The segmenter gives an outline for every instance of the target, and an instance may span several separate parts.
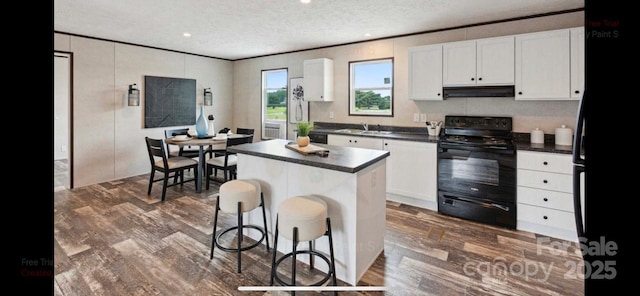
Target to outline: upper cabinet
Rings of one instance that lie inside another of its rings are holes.
[[[515,100],[563,100],[570,99],[571,81],[570,33],[569,29],[515,35]]]
[[[585,57],[585,42],[584,27],[570,28],[570,45],[571,67],[571,98],[577,100],[581,99],[584,89],[584,83],[585,75],[584,77]]]
[[[304,79],[305,89],[304,98],[308,101],[333,101],[333,60],[325,58],[319,58],[321,59],[304,60]]]
[[[412,47],[408,48],[408,95],[410,100],[443,100],[443,87],[492,86],[515,85],[515,100],[579,100],[584,90],[585,80],[585,39],[584,27],[571,28],[514,35]]]
[[[514,36],[504,37],[490,38],[466,41],[447,43],[443,44],[443,86],[449,86],[499,85],[514,85]]]
[[[409,48],[409,63],[408,67],[409,73],[409,79],[408,83],[409,91],[409,99],[414,100],[443,100],[442,91],[443,84],[442,79],[442,44],[413,47]]]

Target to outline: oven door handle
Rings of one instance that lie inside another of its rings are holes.
[[[486,207],[499,209],[506,212],[510,211],[510,207],[508,206],[492,203],[481,202],[476,200],[472,200],[464,198],[457,197],[451,196],[445,194],[443,197],[450,200],[458,200],[466,202],[478,204]],[[447,203],[446,199],[443,203]]]
[[[509,149],[505,147],[497,146],[480,147],[467,145],[465,144],[440,143],[439,145],[438,152],[446,152],[450,149],[462,150],[466,151],[489,152],[503,154],[515,154],[515,149]]]

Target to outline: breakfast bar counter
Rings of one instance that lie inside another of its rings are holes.
[[[286,140],[278,139],[258,142],[247,145],[236,146],[229,148],[229,151],[238,153],[305,165],[332,170],[351,173],[355,173],[389,156],[389,151],[354,148],[312,143],[314,145],[329,149],[328,156],[312,155],[305,155],[284,147],[290,143],[294,143]]]
[[[237,172],[238,179],[255,179],[260,182],[265,199],[268,225],[269,239],[272,243],[278,205],[286,199],[295,196],[314,194],[324,199],[328,206],[328,214],[331,219],[337,278],[354,286],[383,251],[386,225],[386,159],[389,155],[389,151],[315,144],[329,150],[328,156],[312,155],[305,155],[284,146],[291,143],[286,140],[275,139],[230,147],[229,151],[238,153]],[[262,225],[262,213],[245,213],[245,222],[256,225]],[[328,238],[323,237],[315,240],[315,250],[329,254]],[[278,244],[278,251],[285,253],[292,251],[292,242],[280,238],[282,242]],[[328,268],[321,260],[317,260],[315,267],[326,272]],[[249,231],[248,235],[255,239],[259,239],[260,235]],[[308,256],[298,256],[301,263],[308,261]],[[307,245],[300,243],[300,248]]]

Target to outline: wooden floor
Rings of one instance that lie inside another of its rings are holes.
[[[147,197],[148,174],[79,188],[54,190],[54,295],[288,295],[288,292],[238,292],[238,286],[268,286],[271,255],[262,246],[243,253],[242,274],[236,273],[236,254],[216,251],[214,259],[209,259],[214,209],[218,185],[200,194],[195,192],[193,181],[183,187],[169,187],[165,202],[160,202],[161,183],[155,183],[151,195]],[[506,230],[441,215],[436,212],[387,201],[385,249],[357,286],[386,286],[386,292],[342,291],[339,295],[584,295],[583,281],[576,278],[576,268],[581,262],[577,245],[573,243],[564,251],[557,247],[566,242],[540,236],[527,232]],[[234,225],[234,217],[220,216],[219,230]],[[296,295],[333,295],[326,292],[297,292]]]

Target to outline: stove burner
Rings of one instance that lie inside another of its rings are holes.
[[[505,139],[493,138],[483,138],[483,142],[484,144],[497,145],[503,145],[507,143]]]
[[[457,143],[464,143],[478,145],[490,145],[497,146],[506,145],[510,142],[508,140],[500,138],[488,137],[478,137],[468,136],[448,135],[442,140],[446,142]]]
[[[513,139],[512,130],[512,119],[508,117],[466,116],[445,116],[444,136],[440,139],[442,143],[450,143],[458,145],[466,145],[478,147],[508,149],[513,146],[512,139]]]
[[[468,141],[466,137],[464,136],[447,136],[446,139],[447,141],[458,142],[466,142]]]

